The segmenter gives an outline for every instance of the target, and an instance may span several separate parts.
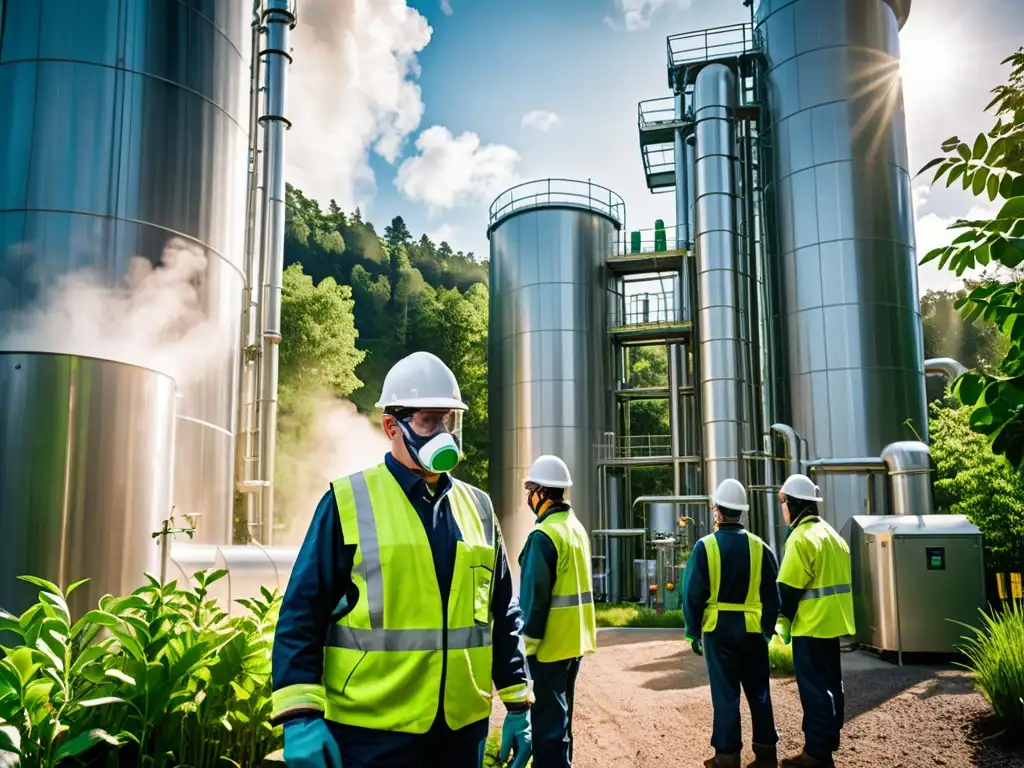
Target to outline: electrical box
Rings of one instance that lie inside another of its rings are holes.
[[[985,605],[985,585],[982,534],[966,517],[958,515],[934,515],[912,516],[853,516],[844,528],[844,537],[850,544],[857,642],[883,651],[955,653],[968,630],[956,622],[979,627],[981,616],[979,612]]]

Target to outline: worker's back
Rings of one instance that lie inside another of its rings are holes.
[[[778,580],[783,584],[803,591],[792,628],[792,635],[831,638],[855,634],[852,592],[852,568],[849,548],[844,539],[824,520],[814,515],[806,517],[795,526],[787,543],[786,553]]]
[[[698,541],[687,567],[684,595],[684,610],[688,631],[698,636],[706,621],[708,602],[711,598],[711,559],[717,559],[719,568],[717,603],[739,605],[747,602],[751,579],[751,537],[740,523],[723,522],[713,536],[718,553],[717,558],[709,558],[705,541]],[[761,630],[768,635],[773,631],[778,609],[777,568],[775,557],[771,549],[755,538],[755,545],[761,547],[760,566],[761,570],[758,594],[761,604]],[[743,611],[719,610],[714,628],[711,632],[724,637],[739,637],[749,632]]]

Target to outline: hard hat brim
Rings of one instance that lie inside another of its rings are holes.
[[[714,505],[722,509],[727,509],[733,511],[741,512],[745,512],[749,511],[749,504],[743,505],[737,505],[724,503],[715,501]]]
[[[823,498],[818,496],[807,496],[799,494],[786,492],[786,495],[796,499],[814,502],[823,502]]]
[[[535,477],[530,476],[527,477],[525,482],[533,483],[541,487],[567,489],[572,487],[572,481],[556,481],[540,479]]]
[[[441,409],[467,411],[468,407],[463,401],[452,398],[400,398],[392,401],[379,400],[374,406],[378,408],[387,408],[391,407],[406,408],[429,409]]]

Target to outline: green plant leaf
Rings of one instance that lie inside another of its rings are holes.
[[[934,159],[930,161],[919,170],[915,176],[919,175],[923,173],[929,169],[947,162],[946,158],[942,157]]]
[[[971,152],[974,158],[983,158],[988,151],[988,142],[984,133],[980,133],[977,137]]]
[[[1010,219],[1014,220],[1024,218],[1024,195],[1020,195],[1011,198],[1005,202],[997,215],[997,219]]]
[[[994,173],[988,177],[987,186],[987,194],[990,201],[994,201],[999,193],[999,188],[1000,178]]]
[[[1010,199],[1013,195],[1013,178],[1008,174],[1004,174],[1000,182],[999,191],[999,195],[1005,199]]]
[[[967,164],[956,164],[951,170],[951,171],[947,177],[946,184],[947,188],[948,188],[965,172],[967,168]]]
[[[53,761],[54,765],[63,759],[75,757],[87,751],[92,747],[102,741],[117,747],[121,743],[115,738],[102,729],[93,729],[76,735],[61,746],[54,755]]]
[[[87,700],[80,702],[79,706],[86,708],[92,708],[109,705],[109,704],[126,703],[123,698],[115,696],[107,696]]]
[[[980,196],[985,191],[989,176],[989,171],[984,168],[979,168],[974,175],[972,185],[972,193],[976,196]]]
[[[62,595],[61,591],[54,583],[38,577],[30,575],[22,575],[17,577],[18,579],[34,585],[51,594]]]
[[[120,669],[113,668],[105,670],[105,675],[116,679],[128,685],[132,686],[136,686],[136,680],[123,672]]]
[[[953,387],[954,393],[965,405],[973,406],[981,396],[985,386],[985,382],[981,375],[971,372],[966,373],[957,380]]]
[[[972,159],[972,155],[970,149],[966,143],[961,142],[956,146],[956,151],[959,155],[964,161],[968,161]]]
[[[0,723],[0,750],[5,750],[17,754],[21,754],[21,747],[22,741],[19,729],[5,720]]]

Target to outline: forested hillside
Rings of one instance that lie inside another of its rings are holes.
[[[297,306],[283,321],[292,334],[294,348],[305,348],[324,335],[347,335],[362,354],[348,358],[349,372],[354,364],[354,380],[343,381],[337,371],[328,377],[317,375],[299,385],[300,390],[315,386],[349,398],[361,412],[370,413],[380,393],[383,377],[395,361],[415,350],[429,350],[443,359],[455,372],[470,410],[465,420],[464,447],[467,455],[459,474],[469,482],[487,487],[487,449],[486,341],[488,306],[488,262],[454,249],[447,242],[433,243],[425,234],[415,239],[398,215],[379,234],[372,222],[364,221],[359,210],[345,214],[332,199],[326,211],[289,184],[286,199],[287,221],[284,264],[290,268],[285,287],[285,297],[298,290],[299,270],[335,298],[335,308],[345,303],[353,316],[355,334],[338,319],[328,321],[320,311],[308,312]],[[282,440],[305,429],[312,414],[302,413],[305,400],[296,393],[283,391],[293,382],[282,364]],[[311,360],[306,367],[317,367]]]

